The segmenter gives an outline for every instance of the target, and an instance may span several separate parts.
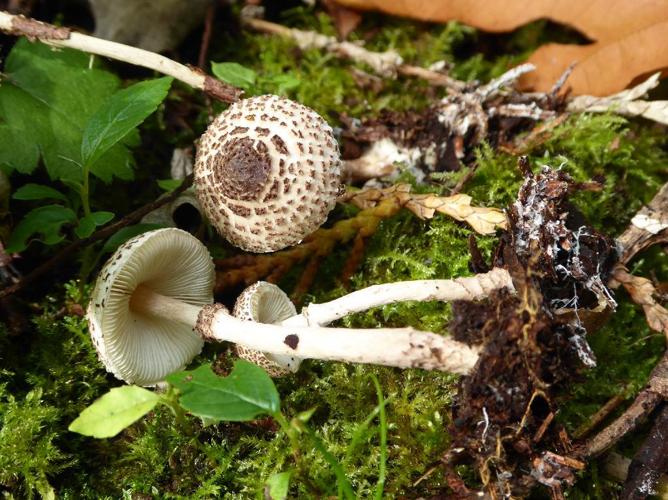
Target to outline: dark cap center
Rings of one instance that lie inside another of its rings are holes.
[[[225,196],[232,199],[249,201],[257,199],[268,180],[271,169],[271,159],[267,148],[261,141],[254,145],[254,141],[249,138],[239,138],[227,143],[224,151],[215,158],[213,170],[216,182]]]

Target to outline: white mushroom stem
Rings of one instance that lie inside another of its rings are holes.
[[[421,368],[463,374],[469,373],[478,360],[478,350],[460,342],[432,333],[407,328],[385,329],[356,329],[296,326],[290,327],[244,321],[231,316],[222,306],[205,306],[196,328],[206,338],[237,343],[258,351],[275,354],[288,355],[303,359],[313,359],[383,365],[404,368]]]
[[[134,290],[130,303],[130,309],[134,311],[169,320],[193,327],[197,322],[198,316],[202,309],[201,306],[192,305],[180,300],[157,293],[145,286],[141,285]]]
[[[353,329],[297,326],[289,327],[246,321],[235,318],[221,305],[198,307],[154,292],[147,287],[139,287],[133,294],[130,307],[135,311],[175,321],[195,327],[205,338],[236,343],[262,352],[314,359],[385,365],[403,368],[414,367],[463,374],[468,374],[478,360],[478,350],[462,343],[433,333],[420,331],[409,328],[385,329]]]
[[[489,296],[492,291],[503,288],[514,289],[510,275],[505,269],[495,268],[492,271],[474,276],[447,280],[424,280],[397,282],[372,286],[353,292],[342,297],[322,304],[311,304],[303,308],[301,313],[280,322],[284,326],[316,326],[325,325],[352,313],[364,311],[373,307],[404,301],[432,301],[479,300]]]

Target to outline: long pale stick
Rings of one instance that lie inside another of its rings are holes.
[[[4,11],[0,11],[0,31],[17,36],[25,36],[31,40],[38,40],[48,45],[75,49],[92,54],[98,55],[144,67],[172,77],[205,92],[210,96],[224,102],[236,102],[241,96],[243,91],[214,78],[198,69],[189,67],[156,53],[130,46],[74,32],[67,28],[59,27],[21,16],[10,14]]]

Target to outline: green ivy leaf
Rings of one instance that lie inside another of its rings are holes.
[[[119,230],[106,241],[102,249],[102,253],[107,253],[115,251],[119,246],[131,238],[135,236],[151,230],[162,228],[164,226],[157,224],[151,224],[144,223],[125,227]]]
[[[112,437],[151,411],[160,400],[160,396],[151,391],[137,386],[128,385],[112,389],[85,409],[81,413],[69,426],[68,430],[91,437],[102,438]]]
[[[86,216],[79,220],[79,224],[75,231],[76,235],[80,238],[85,238],[91,235],[97,227],[105,224],[114,218],[115,214],[111,212],[99,211]]]
[[[42,234],[42,242],[48,245],[54,245],[62,241],[65,237],[60,232],[63,225],[69,223],[75,222],[77,218],[73,210],[59,205],[48,205],[31,210],[19,223],[10,237],[7,246],[6,251],[10,253],[23,251],[28,245],[28,239],[35,234]]]
[[[180,391],[180,404],[187,410],[200,417],[215,419],[222,421],[246,421],[254,419],[259,415],[266,414],[272,415],[278,412],[280,407],[280,399],[273,382],[264,370],[256,365],[243,360],[237,360],[231,373],[226,377],[220,377],[212,372],[210,365],[204,365],[192,371],[185,371],[168,376],[166,380]]]
[[[226,62],[218,63],[212,62],[211,64],[214,75],[221,80],[231,85],[245,89],[249,89],[255,84],[256,78],[256,72],[235,62]]]
[[[29,183],[16,190],[12,197],[13,199],[22,200],[56,199],[67,202],[68,200],[64,194],[53,188],[44,185]]]
[[[286,472],[276,473],[270,476],[266,483],[265,492],[265,498],[272,500],[284,500],[287,498],[292,471],[287,471]]]
[[[84,129],[81,150],[81,156],[83,164],[93,164],[105,153],[154,112],[167,95],[173,79],[169,76],[158,79],[140,82],[117,92],[102,105],[89,119]]]
[[[22,38],[13,47],[5,62],[2,85],[0,85],[0,164],[22,173],[31,173],[38,165],[41,157],[51,179],[78,183],[82,182],[82,168],[81,147],[84,128],[89,119],[119,87],[120,80],[113,74],[100,68],[89,55],[74,50],[62,49],[57,51],[41,43],[32,43]],[[138,133],[130,133],[119,143],[109,149],[100,159],[90,166],[93,174],[105,181],[110,181],[114,177],[127,180],[133,177],[132,167],[134,162],[128,146],[137,141]]]

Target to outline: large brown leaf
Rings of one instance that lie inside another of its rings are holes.
[[[504,0],[496,2],[481,0],[336,0],[341,4],[358,9],[383,11],[390,14],[428,21],[442,22],[456,20],[486,31],[497,32],[509,31],[536,19],[547,19],[573,27],[592,40],[591,44],[581,46],[550,44],[538,49],[529,60],[537,66],[537,70],[520,81],[522,88],[540,91],[548,91],[560,75],[573,63],[577,64],[568,82],[574,94],[607,95],[621,90],[643,75],[668,68],[668,52],[665,47],[668,36],[668,0]]]

